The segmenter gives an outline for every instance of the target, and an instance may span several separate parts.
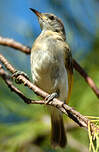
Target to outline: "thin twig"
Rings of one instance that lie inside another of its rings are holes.
[[[94,82],[88,75],[84,70],[77,62],[74,58],[73,60],[73,67],[74,65],[76,72],[77,70],[79,74],[80,73],[82,77],[83,77],[90,87],[91,89],[92,87],[92,89],[98,98],[99,98],[99,90],[96,86]]]
[[[61,101],[55,98],[54,100],[53,98],[53,101],[47,104],[53,106],[57,108],[66,115],[70,118],[80,126],[88,129],[88,123],[90,120],[84,116],[82,115],[71,107],[65,104]],[[31,89],[38,95],[44,98],[46,98],[49,94],[45,92],[36,86],[31,83],[27,78],[22,75],[20,75],[16,78],[20,81],[26,86],[27,86]],[[0,60],[11,73],[13,74],[14,70],[15,71],[17,70],[13,67],[12,66],[5,58],[4,56],[0,54]],[[36,104],[46,104],[45,101],[35,101],[33,100],[29,103]],[[93,123],[89,123],[91,124],[91,128],[93,132],[96,127]],[[24,98],[23,99],[24,101]]]
[[[83,68],[79,65],[75,59],[73,59],[73,67],[74,67],[77,72],[78,70],[78,72],[85,80],[89,86],[94,92],[99,99],[99,90],[95,84],[91,77],[88,76],[88,75]],[[20,51],[27,54],[30,54],[31,50],[30,48],[26,46],[21,44],[22,43],[17,42],[12,39],[0,37],[0,45],[7,46],[11,47]]]

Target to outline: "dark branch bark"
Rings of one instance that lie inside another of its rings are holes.
[[[79,125],[80,127],[84,127],[84,128],[88,129],[88,123],[90,120],[86,117],[82,115],[71,107],[67,105],[61,101],[55,98],[55,99],[51,102],[47,104],[53,106],[57,108],[66,115]],[[20,75],[16,78],[20,81],[26,86],[27,86],[31,89],[38,95],[44,98],[46,98],[49,94],[45,92],[36,86],[31,83],[27,78],[22,75]],[[2,66],[0,66],[1,67],[0,70],[0,74],[1,76],[4,80],[9,87],[10,85],[10,89],[11,89],[17,94],[26,102],[27,99],[28,101],[28,98],[27,98],[14,86],[6,80],[7,78],[6,74],[2,68]],[[4,56],[0,54],[0,60],[11,73],[13,74],[16,70],[5,58]],[[27,103],[36,104],[45,104],[47,103],[43,100],[44,101],[36,101],[29,99],[29,102]],[[94,131],[95,129],[99,130],[98,129],[92,122],[91,125],[91,131]]]
[[[99,99],[99,90],[95,84],[91,77],[88,76],[88,75],[83,68],[79,65],[75,59],[73,59],[73,66],[78,73],[83,77],[89,86],[94,92]],[[0,45],[7,46],[11,47],[20,51],[27,54],[30,54],[31,50],[29,47],[25,46],[20,43],[8,38],[6,38],[0,37]]]

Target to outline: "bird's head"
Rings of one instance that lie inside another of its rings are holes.
[[[62,36],[65,40],[65,31],[64,26],[62,22],[58,17],[53,14],[49,13],[41,13],[34,9],[30,8],[30,10],[36,14],[38,18],[40,25],[41,29],[44,30],[53,30],[51,31],[56,32],[60,34],[61,36],[62,34]]]

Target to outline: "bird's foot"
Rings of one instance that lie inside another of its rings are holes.
[[[15,78],[15,82],[19,84],[23,83],[19,80],[18,81],[18,76],[21,75],[22,75],[29,80],[29,78],[27,74],[25,72],[16,70],[12,75],[12,78]]]
[[[57,92],[55,92],[51,94],[46,97],[45,100],[46,104],[50,104],[48,103],[53,100],[53,99],[58,97],[59,96]]]

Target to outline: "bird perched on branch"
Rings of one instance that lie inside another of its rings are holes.
[[[37,38],[33,44],[31,52],[31,71],[33,80],[34,81],[32,82],[40,88],[49,93],[50,95],[47,100],[51,100],[56,97],[64,102],[68,103],[71,94],[73,78],[73,72],[72,57],[71,52],[67,43],[65,42],[66,38],[64,26],[61,20],[53,14],[47,13],[41,13],[34,9],[30,8],[37,16],[39,21],[42,32],[41,33]],[[51,134],[51,142],[54,147],[56,146],[65,147],[65,146],[67,142],[66,133],[63,122],[62,114],[59,110],[54,107],[48,106],[51,116],[51,123],[52,127]]]

